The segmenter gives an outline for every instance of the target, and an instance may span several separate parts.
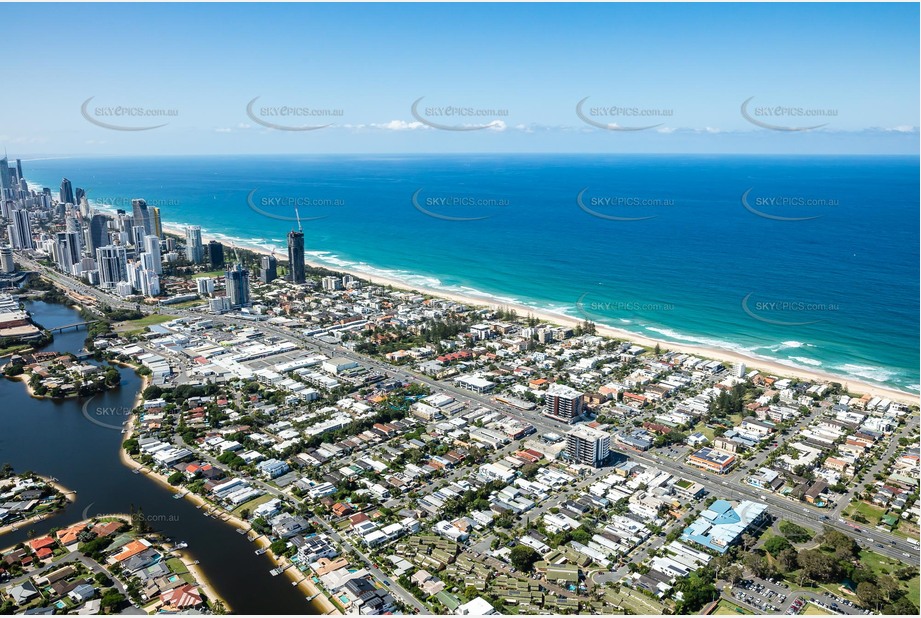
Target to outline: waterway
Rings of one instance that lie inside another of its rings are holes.
[[[319,613],[285,576],[272,577],[268,572],[275,566],[267,557],[254,555],[255,546],[232,527],[205,516],[187,500],[175,500],[172,493],[143,475],[137,475],[120,463],[118,452],[123,436],[117,428],[126,420],[141,386],[141,378],[132,369],[120,368],[121,387],[94,396],[91,410],[103,409],[105,416],[94,416],[104,424],[92,423],[83,414],[84,400],[40,400],[29,397],[22,382],[0,378],[0,464],[9,461],[17,472],[31,471],[56,478],[66,487],[77,492],[76,500],[55,516],[0,537],[0,547],[7,547],[27,539],[29,529],[38,535],[89,516],[111,513],[128,513],[132,507],[141,509],[152,528],[175,540],[189,543],[188,553],[198,561],[217,593],[226,600],[234,613],[255,614],[314,614]],[[29,301],[26,305],[34,320],[47,329],[81,321],[77,312],[66,306]],[[58,333],[45,350],[77,353],[81,351],[86,334],[85,330]]]

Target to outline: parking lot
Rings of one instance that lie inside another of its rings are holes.
[[[734,598],[763,613],[777,613],[788,610],[793,601],[791,593],[784,588],[784,584],[774,584],[768,580],[742,580],[733,586],[731,593]]]

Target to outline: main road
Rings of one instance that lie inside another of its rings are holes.
[[[446,392],[465,403],[500,410],[507,415],[532,425],[541,433],[567,431],[567,425],[546,418],[538,413],[513,409],[509,406],[500,405],[487,396],[457,387],[449,382],[440,382],[404,368],[391,365],[372,357],[309,337],[285,327],[259,322],[259,329],[284,339],[295,340],[306,348],[349,359],[388,375],[415,380],[432,388]],[[772,507],[773,513],[810,526],[829,526],[854,537],[855,530],[842,522],[828,517],[820,510],[789,499],[760,491],[741,482],[731,484],[723,478],[644,453],[615,449],[630,457],[682,477],[691,478],[703,485],[711,494],[760,501]],[[879,553],[898,560],[909,558],[916,562],[919,556],[919,549],[902,538],[882,530],[861,528],[859,532],[868,547]],[[126,308],[137,306],[24,258],[22,262],[34,268],[61,285],[87,296],[93,296],[110,305]],[[253,326],[255,322],[225,314],[208,316],[215,321],[226,324]],[[174,314],[185,317],[201,317],[198,313],[182,309],[169,311]],[[141,305],[141,310],[153,313],[160,309]]]

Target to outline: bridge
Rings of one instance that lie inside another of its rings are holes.
[[[53,333],[58,332],[63,332],[71,329],[78,330],[82,327],[85,327],[91,324],[95,323],[95,321],[83,321],[47,329],[48,331]]]

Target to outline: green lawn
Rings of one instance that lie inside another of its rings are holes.
[[[711,443],[714,439],[714,430],[707,427],[704,422],[700,422],[690,430],[689,433],[699,432],[706,436]]]
[[[872,505],[863,501],[853,501],[844,512],[844,515],[851,519],[855,513],[859,513],[871,523],[868,525],[876,525],[881,517],[886,511],[885,509]]]
[[[804,615],[834,615],[833,613],[826,610],[810,602],[807,602],[803,612],[801,613]]]
[[[242,517],[241,513],[245,509],[249,509],[250,513],[255,508],[262,504],[268,502],[274,498],[274,496],[270,494],[265,494],[247,502],[239,506],[232,511],[232,514],[238,517]]]
[[[143,332],[144,328],[172,320],[178,316],[163,314],[149,314],[137,320],[119,322],[116,326],[116,331],[125,331],[133,334]]]
[[[721,599],[710,615],[732,615],[747,614],[751,616],[752,612],[735,604],[730,602],[725,599]]]
[[[12,354],[18,352],[22,350],[29,349],[31,346],[28,344],[19,344],[3,348],[0,348],[0,356],[4,356],[8,354]]]

